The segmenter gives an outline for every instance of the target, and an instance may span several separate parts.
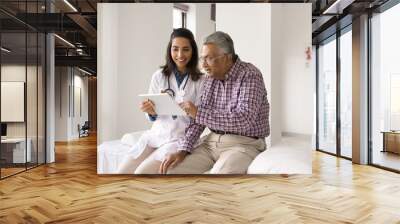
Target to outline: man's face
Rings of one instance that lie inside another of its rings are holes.
[[[205,44],[207,45],[203,45],[201,54],[200,61],[199,60],[200,65],[206,74],[213,78],[222,80],[225,79],[225,75],[228,59],[227,55],[223,53],[221,49],[215,45],[213,44]]]

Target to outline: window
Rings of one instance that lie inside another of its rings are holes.
[[[318,149],[331,153],[336,153],[336,41],[335,37],[333,37],[321,45],[319,45],[318,52],[318,122]]]
[[[400,65],[398,55],[400,51],[400,32],[398,32],[398,25],[400,22],[400,3],[381,13],[374,14],[371,20],[371,67],[371,97],[370,102],[371,106],[370,117],[372,123],[370,131],[372,143],[371,160],[372,164],[400,171],[400,154],[395,152],[386,150],[386,144],[391,144],[395,142],[397,150],[400,146],[400,142],[394,139],[400,139],[400,132],[392,136],[390,142],[385,142],[385,132],[392,134],[391,131],[400,131]]]
[[[318,76],[317,81],[318,91],[317,100],[318,128],[317,149],[321,151],[330,153],[345,158],[351,159],[352,155],[352,25],[347,26],[318,45],[317,54]]]
[[[348,28],[344,30],[342,35],[340,37],[340,123],[340,155],[345,157],[352,158],[352,38],[351,25]]]
[[[390,130],[399,131],[400,129],[400,73],[390,74]]]

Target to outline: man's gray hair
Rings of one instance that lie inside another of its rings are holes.
[[[233,58],[235,55],[234,44],[230,36],[226,33],[219,31],[217,31],[206,37],[203,43],[203,45],[210,44],[214,44],[220,48],[225,54],[230,54]]]

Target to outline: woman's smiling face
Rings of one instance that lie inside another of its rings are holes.
[[[191,59],[192,55],[192,48],[188,39],[181,37],[177,37],[172,40],[171,51],[171,56],[178,69],[180,72],[184,72],[186,69],[187,64],[188,64]]]

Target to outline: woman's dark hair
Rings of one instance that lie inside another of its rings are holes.
[[[197,81],[200,77],[202,75],[197,66],[198,64],[198,49],[193,35],[191,31],[187,29],[183,28],[177,28],[179,29],[174,29],[170,36],[170,39],[167,47],[166,58],[166,64],[162,66],[161,66],[163,74],[168,77],[176,68],[176,65],[171,56],[171,52],[172,42],[174,38],[180,37],[188,39],[190,43],[192,50],[192,56],[190,60],[187,65],[187,69],[188,73],[193,81]]]

